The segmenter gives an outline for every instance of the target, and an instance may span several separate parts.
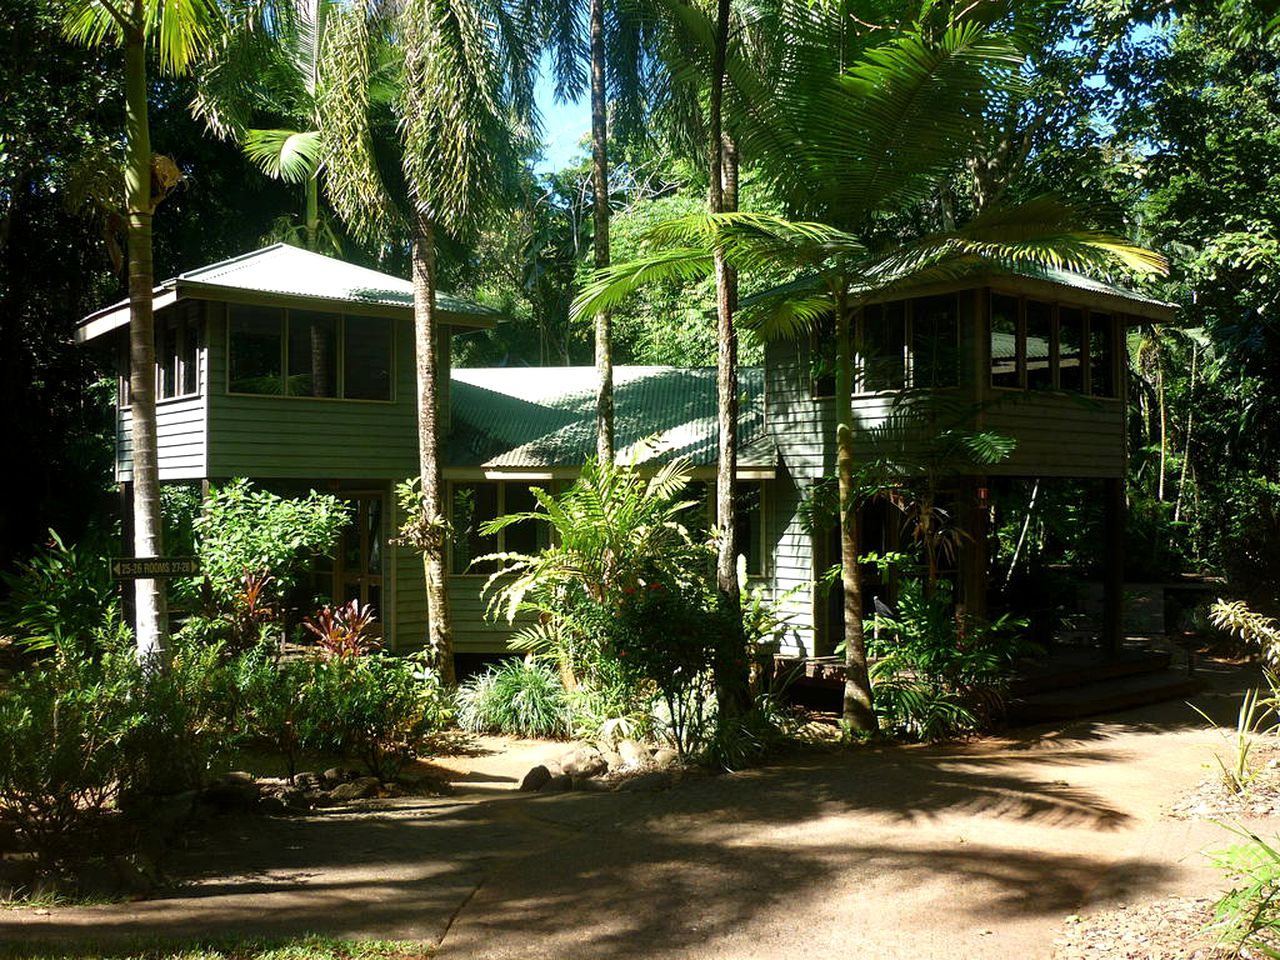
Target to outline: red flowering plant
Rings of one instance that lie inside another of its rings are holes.
[[[303,626],[316,637],[316,645],[323,657],[340,659],[365,655],[379,648],[381,644],[378,638],[370,632],[376,618],[372,605],[361,605],[358,600],[352,600],[338,606],[325,605],[313,617],[303,621]]]

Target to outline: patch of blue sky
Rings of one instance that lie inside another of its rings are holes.
[[[591,126],[590,99],[588,93],[568,103],[557,99],[548,58],[544,56],[535,90],[535,100],[541,118],[542,138],[542,152],[534,167],[535,173],[546,173],[562,169],[576,162],[587,153]]]

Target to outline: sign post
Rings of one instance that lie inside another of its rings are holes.
[[[111,575],[114,580],[169,579],[196,575],[201,571],[198,559],[194,557],[122,557],[111,560]]]

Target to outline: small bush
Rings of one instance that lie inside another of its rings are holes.
[[[303,711],[319,721],[308,730],[313,742],[303,745],[339,753],[361,761],[372,775],[384,779],[394,779],[407,761],[421,754],[430,736],[440,731],[451,719],[448,701],[438,676],[422,656],[403,658],[382,654],[314,660],[310,665],[309,681],[300,698]]]
[[[1215,862],[1233,881],[1233,888],[1214,904],[1214,920],[1210,925],[1222,941],[1234,947],[1233,955],[1280,957],[1280,851],[1250,831],[1240,828],[1228,828],[1244,839],[1243,843],[1213,855]]]
[[[1016,633],[1025,623],[1004,616],[990,624],[970,619],[958,624],[948,581],[939,581],[930,597],[919,580],[904,581],[896,615],[877,616],[880,639],[869,641],[869,652],[878,659],[870,670],[876,707],[884,730],[912,739],[934,741],[976,732],[989,726],[1002,715],[1015,660],[1029,648]]]
[[[122,784],[127,782],[143,719],[136,694],[143,677],[130,648],[118,646],[93,657],[72,653],[45,661],[40,667],[17,675],[0,694],[0,807],[42,858],[53,859],[75,848],[84,828],[117,797]]]
[[[11,635],[21,648],[41,652],[59,651],[71,656],[84,656],[105,645],[117,644],[129,636],[121,613],[118,588],[111,579],[109,563],[110,545],[105,541],[83,545],[67,545],[55,531],[49,530],[50,542],[3,577],[8,596],[0,606],[0,633]]]
[[[497,732],[521,736],[554,738],[571,736],[572,730],[570,702],[560,679],[550,667],[539,662],[512,659],[492,667],[460,685],[457,694],[459,727],[475,732]]]

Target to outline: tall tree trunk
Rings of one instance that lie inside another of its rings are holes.
[[[590,0],[590,46],[592,129],[592,181],[593,187],[594,265],[598,270],[610,264],[609,236],[609,187],[607,106],[603,0]],[[595,318],[595,360],[598,378],[597,395],[597,460],[602,464],[613,464],[615,449],[612,346],[611,341],[611,317],[609,311],[600,311]]]
[[[136,26],[127,37],[124,51],[126,75],[126,150],[125,183],[130,313],[130,383],[134,532],[134,554],[141,557],[159,557],[163,553],[155,397],[156,368],[153,307],[151,160],[147,96],[146,55],[142,32],[144,13],[142,0],[130,4],[130,22]],[[136,639],[139,659],[150,660],[162,656],[167,627],[167,606],[163,582],[154,580],[135,581]]]
[[[1187,404],[1188,408],[1185,431],[1183,455],[1173,518],[1175,523],[1179,522],[1181,518],[1190,457],[1190,450],[1193,432],[1195,407],[1194,403],[1199,349],[1197,344],[1193,343],[1193,348]]]
[[[417,216],[412,272],[414,299],[418,433],[422,506],[431,532],[422,545],[428,608],[428,645],[431,656],[444,684],[452,686],[456,680],[453,658],[452,626],[448,599],[445,562],[447,521],[443,503],[443,487],[439,450],[440,431],[440,332],[435,317],[435,271],[434,224],[420,212]]]
[[[1157,495],[1158,501],[1165,501],[1165,486],[1167,463],[1167,411],[1164,378],[1163,351],[1158,338],[1160,334],[1157,328],[1152,334],[1157,338],[1155,342],[1155,352],[1159,425],[1159,469]]]
[[[836,296],[836,322],[837,354],[836,377],[837,466],[840,523],[841,573],[846,654],[846,679],[843,697],[843,719],[852,731],[875,733],[878,727],[873,707],[872,694],[868,673],[863,625],[863,602],[858,552],[859,532],[858,511],[853,483],[854,449],[852,426],[852,347],[847,286],[842,284]]]
[[[718,456],[716,510],[719,541],[717,560],[717,594],[730,633],[718,662],[716,672],[718,706],[722,717],[743,714],[750,707],[749,682],[742,629],[740,590],[737,575],[738,553],[734,485],[737,469],[736,425],[738,417],[737,339],[733,321],[737,303],[737,272],[727,261],[721,249],[714,252],[717,317]],[[709,207],[713,214],[736,211],[738,195],[738,158],[736,146],[723,130],[723,97],[730,17],[730,0],[718,0],[715,45],[713,53],[709,118]]]
[[[318,186],[318,176],[312,176],[307,179],[304,189],[305,193],[305,235],[306,249],[315,253],[318,247],[319,219]]]

